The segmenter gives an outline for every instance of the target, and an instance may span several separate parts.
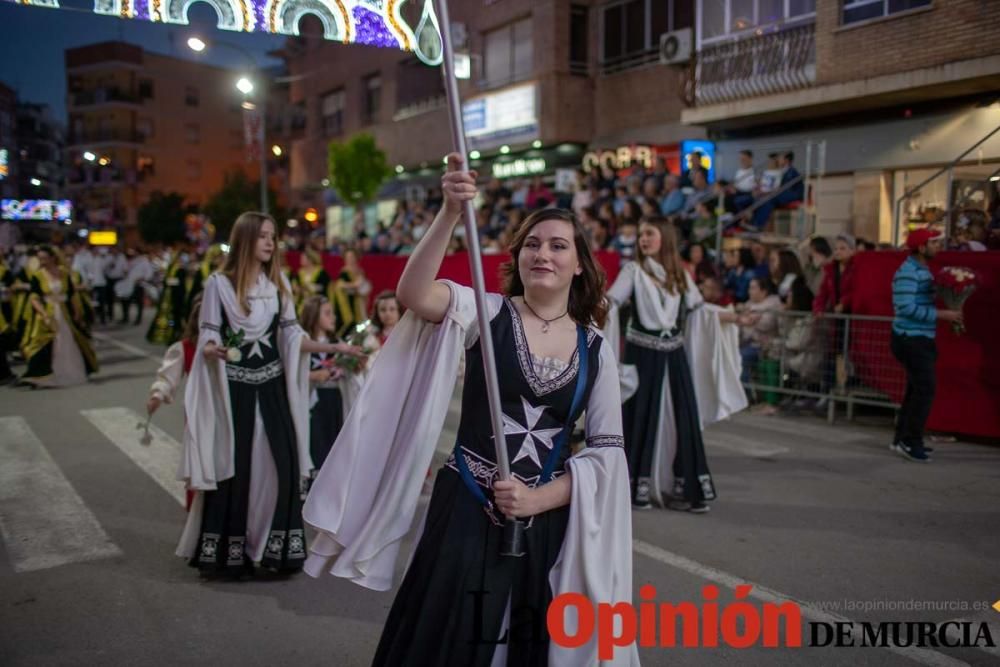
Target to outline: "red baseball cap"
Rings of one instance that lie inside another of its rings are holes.
[[[939,230],[927,228],[922,228],[910,232],[907,237],[906,242],[907,247],[912,250],[916,250],[930,241],[943,238],[943,233]]]

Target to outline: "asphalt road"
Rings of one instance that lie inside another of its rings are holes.
[[[183,421],[181,406],[165,406],[154,420],[155,443],[143,449],[136,428],[160,350],[144,343],[139,328],[107,328],[97,344],[103,370],[88,386],[54,390],[0,389],[0,665],[315,665],[351,667],[370,664],[393,593],[375,593],[331,577],[258,578],[243,582],[205,582],[172,553],[184,519],[181,491],[171,478]],[[887,451],[890,431],[884,418],[830,425],[818,418],[741,416],[706,431],[709,459],[720,497],[706,516],[654,510],[634,513],[634,586],[655,585],[657,602],[703,602],[703,586],[717,584],[723,604],[732,600],[737,583],[752,584],[749,603],[798,600],[804,621],[989,621],[994,641],[1000,643],[1000,613],[987,608],[1000,598],[1000,445],[940,443],[932,465],[913,464]],[[1000,648],[763,648],[643,648],[643,665],[1000,665]],[[457,412],[451,413],[446,430],[455,429]],[[454,437],[445,431],[443,447]]]

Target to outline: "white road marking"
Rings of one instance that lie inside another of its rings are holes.
[[[145,416],[125,407],[114,407],[110,408],[81,410],[81,414],[99,430],[141,469],[169,494],[183,506],[185,502],[185,493],[183,483],[177,480],[176,476],[182,456],[182,445],[161,429],[151,423],[149,431],[153,441],[148,445],[143,445],[140,441],[143,432],[135,426],[145,421]]]
[[[115,346],[131,354],[149,359],[158,363],[162,360],[162,355],[158,356],[136,346],[116,339],[106,334],[98,332],[93,332],[92,336],[96,340]]]
[[[121,555],[121,550],[115,545],[64,475],[24,418],[17,416],[0,417],[0,529],[15,572],[35,571],[77,562],[88,561]]]
[[[829,623],[852,622],[849,618],[820,609],[787,595],[671,552],[641,540],[633,540],[634,551],[651,559],[676,568],[734,591],[737,585],[751,585],[752,589],[749,596],[768,603],[780,604],[784,602],[793,602],[799,605],[803,618],[812,621]],[[933,667],[957,667],[969,665],[967,663],[930,649],[915,647],[898,647],[890,646],[885,649],[925,665]]]

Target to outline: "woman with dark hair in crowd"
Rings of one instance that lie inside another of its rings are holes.
[[[549,641],[545,619],[552,598],[569,591],[613,604],[631,600],[631,532],[618,377],[613,351],[596,329],[606,318],[602,271],[588,248],[585,231],[572,213],[549,207],[527,217],[513,239],[503,294],[486,294],[512,478],[499,482],[473,290],[435,278],[464,203],[476,196],[475,173],[462,170],[462,157],[452,153],[444,180],[445,205],[407,263],[396,293],[409,311],[391,335],[307,500],[304,517],[318,531],[306,569],[314,576],[326,571],[380,591],[391,588],[397,552],[410,529],[419,495],[449,404],[462,348],[467,354],[461,420],[453,455],[438,473],[416,549],[387,619],[373,665],[410,664],[417,655],[423,664],[468,666],[597,664],[596,640],[570,650]],[[524,557],[514,559],[499,554],[505,516],[526,519]],[[586,411],[586,447],[574,456],[567,443],[574,422]],[[635,645],[620,650],[617,664],[638,665]]]
[[[745,303],[749,297],[749,281],[754,277],[756,264],[750,249],[738,245],[735,247],[725,248],[723,252],[724,282],[724,288],[731,295],[736,303]],[[739,244],[738,240],[734,243]]]
[[[741,326],[741,339],[742,379],[744,383],[749,383],[754,374],[764,387],[777,387],[779,371],[778,363],[773,348],[773,343],[778,332],[778,314],[782,307],[781,301],[776,292],[776,286],[768,277],[756,276],[750,282],[749,297],[745,310],[739,315],[738,321]],[[772,391],[765,390],[764,399],[766,406],[764,412],[772,414],[777,403],[777,395]]]
[[[625,224],[625,222],[630,222],[634,224],[638,224],[641,214],[638,204],[632,199],[627,199],[624,203],[622,212],[620,216],[620,224]]]
[[[404,313],[394,292],[390,290],[384,290],[375,297],[371,319],[375,327],[380,345],[384,345],[389,335]]]
[[[841,234],[836,237],[832,258],[823,268],[823,278],[813,303],[813,313],[819,317],[831,313],[839,315],[850,313],[853,294],[855,241],[853,237],[847,234]],[[830,391],[836,379],[837,357],[842,354],[842,345],[846,322],[843,318],[827,319],[825,329],[829,345],[824,366],[823,381],[823,391]],[[817,407],[821,408],[827,405],[828,400],[824,397],[817,402]]]
[[[783,349],[783,361],[785,369],[792,375],[794,381],[805,389],[817,383],[825,347],[822,340],[822,332],[814,326],[814,319],[810,312],[814,296],[803,277],[799,276],[794,281],[784,301],[785,314],[779,319]],[[800,407],[805,405],[805,401],[800,401],[795,404]]]
[[[736,355],[735,327],[728,347],[716,331],[707,332],[703,327],[718,327],[721,320],[714,310],[704,310],[702,297],[693,280],[684,269],[677,247],[676,230],[663,218],[647,218],[641,223],[636,261],[625,265],[607,295],[616,308],[630,303],[632,311],[627,327],[623,357],[624,373],[637,375],[638,387],[622,408],[633,506],[644,509],[663,502],[665,495],[671,495],[668,508],[699,513],[708,511],[707,503],[716,497],[701,435],[702,420],[709,423],[719,418],[718,405],[713,405],[710,414],[700,415],[699,398],[695,391],[689,355],[699,363],[711,364],[698,349],[686,349],[686,345],[701,346],[711,340],[711,353]],[[738,365],[732,365],[729,381],[740,409],[746,405],[738,381]],[[699,319],[704,333],[691,335],[689,320]],[[716,395],[716,383],[713,378],[711,395]],[[617,311],[608,320],[615,324]],[[615,332],[608,331],[608,337],[615,339]]]
[[[776,287],[776,292],[782,300],[789,294],[792,284],[796,278],[803,275],[802,267],[795,252],[788,248],[775,249],[770,250],[769,257],[769,277]]]
[[[715,265],[708,257],[703,244],[699,243],[691,243],[686,246],[681,254],[685,270],[691,275],[696,284],[700,284],[706,277],[717,277],[717,271]]]
[[[804,274],[810,289],[814,294],[818,292],[823,281],[825,267],[832,261],[833,250],[828,240],[822,236],[815,236],[808,241],[808,261],[806,262]]]

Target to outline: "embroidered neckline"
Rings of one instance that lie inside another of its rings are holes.
[[[579,366],[579,352],[575,347],[570,362],[558,375],[548,379],[543,379],[538,376],[533,361],[534,356],[529,349],[520,314],[514,304],[508,297],[504,297],[504,301],[511,313],[512,322],[518,359],[522,373],[534,394],[539,397],[553,392],[565,386],[571,381],[575,379]],[[587,338],[588,348],[593,341],[596,334],[589,326],[587,332]]]

